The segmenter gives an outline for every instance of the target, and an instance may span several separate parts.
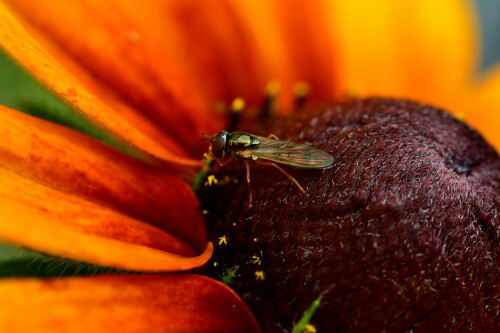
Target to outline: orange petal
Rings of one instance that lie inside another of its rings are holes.
[[[473,90],[468,101],[465,105],[464,109],[465,117],[465,121],[480,131],[487,140],[500,152],[500,99],[499,95],[500,89],[500,63],[493,68],[488,71],[487,75]]]
[[[202,251],[206,245],[206,237],[204,223],[200,213],[196,210],[198,206],[196,199],[188,186],[181,180],[168,172],[155,169],[120,153],[78,132],[0,106],[0,131],[2,135],[0,142],[0,167],[51,189],[92,202],[136,219],[150,223],[191,245],[195,250]],[[45,205],[51,203],[51,198],[39,197]],[[27,186],[26,192],[32,190]]]
[[[199,163],[185,158],[188,154],[179,147],[201,147],[198,136],[205,131],[212,132],[216,126],[208,111],[196,103],[196,94],[182,88],[181,80],[175,73],[175,64],[171,63],[165,55],[154,50],[158,40],[141,35],[140,25],[117,4],[106,2],[87,3],[82,1],[69,2],[63,1],[42,1],[35,3],[11,0],[10,5],[15,7],[19,20],[23,22],[24,28],[4,6],[0,4],[0,44],[10,54],[67,102],[73,105],[118,135],[145,151],[161,158],[178,163],[194,165]],[[136,43],[130,41],[131,34],[143,37]]]
[[[131,270],[150,271],[169,271],[189,269],[203,265],[210,257],[212,249],[210,244],[203,253],[197,257],[198,249],[159,229],[96,204],[48,188],[24,178],[15,175],[0,168],[0,240],[53,255],[99,265]]]
[[[477,60],[477,35],[472,4],[468,1],[453,0],[445,1],[424,0],[420,1],[401,1],[397,0],[383,1],[369,0],[360,4],[355,2],[338,0],[328,2],[331,27],[336,36],[340,78],[344,91],[360,95],[385,95],[417,99],[447,107],[452,104],[456,94],[470,78]]]
[[[328,28],[326,13],[321,3],[316,1],[304,1],[258,0],[256,1],[237,1],[231,3],[239,15],[239,19],[247,25],[254,37],[255,42],[252,46],[259,51],[261,65],[265,70],[264,79],[268,81],[272,80],[280,83],[282,89],[278,97],[282,108],[290,108],[292,98],[292,86],[303,80],[311,86],[310,99],[314,102],[324,102],[331,99],[338,93],[338,86],[336,68],[336,52],[331,33]]]
[[[174,61],[184,73],[183,77],[187,78],[191,87],[203,93],[208,103],[219,101],[229,103],[236,97],[241,97],[245,99],[247,104],[254,105],[262,98],[266,82],[261,77],[262,70],[259,66],[258,51],[254,47],[254,41],[248,32],[235,14],[231,2],[218,1],[171,0],[155,3],[155,10],[163,15],[158,15],[148,10],[148,17],[153,17],[163,22],[162,27],[166,35],[170,36],[168,51],[175,57]]]
[[[169,275],[101,276],[46,280],[27,279],[19,280],[7,279],[0,282],[0,329],[4,332],[120,332],[260,332],[258,325],[242,301],[228,287],[200,275]]]
[[[17,202],[3,192],[0,196],[0,240],[10,243],[53,255],[77,260],[99,265],[129,270],[146,271],[171,271],[186,270],[201,266],[207,262],[211,255],[213,248],[209,242],[204,252],[198,256],[193,256],[193,250],[170,235],[156,231],[135,221],[131,221],[117,214],[87,204],[83,204],[73,210],[66,208],[58,214],[53,211],[54,205],[49,203],[46,207],[39,207],[44,201],[37,205],[31,206]],[[157,241],[170,242],[160,247],[179,253],[187,253],[187,256],[175,254],[138,244],[142,242],[151,245],[159,244]],[[58,206],[71,205],[76,206],[77,202],[62,202]],[[105,230],[116,226],[123,227],[123,230]],[[70,214],[63,216],[68,210]],[[89,211],[83,210],[90,207]]]
[[[332,38],[328,28],[324,9],[320,2],[295,0],[296,1],[285,1],[279,0],[273,2],[273,8],[277,16],[277,21],[279,32],[286,45],[286,56],[291,59],[291,67],[289,71],[294,72],[294,81],[306,81],[311,87],[310,98],[312,102],[324,102],[331,99],[334,95],[337,83],[337,75],[334,68],[336,56]]]

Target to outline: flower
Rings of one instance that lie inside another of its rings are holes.
[[[223,117],[214,112],[213,104],[219,100],[227,103],[241,95],[251,106],[259,102],[262,89],[270,80],[278,80],[283,88],[278,101],[280,110],[289,109],[293,85],[302,80],[312,86],[311,103],[329,100],[347,92],[361,96],[373,94],[412,98],[438,104],[464,115],[466,120],[478,128],[495,147],[500,147],[500,137],[495,128],[499,117],[495,92],[500,82],[497,68],[481,82],[473,82],[476,44],[470,5],[467,1],[363,2],[363,9],[344,1],[293,3],[286,1],[219,2],[175,1],[152,1],[146,5],[130,1],[47,1],[27,2],[11,0],[0,6],[0,44],[8,53],[62,99],[125,141],[148,160],[142,161],[127,156],[74,131],[2,107],[0,214],[0,239],[46,253],[112,267],[149,272],[188,270],[205,264],[212,251],[194,195],[180,176],[190,176],[205,148],[200,142],[201,133],[213,133],[223,127]],[[160,275],[115,275],[55,280],[10,280],[0,283],[0,294],[4,299],[0,325],[9,330],[89,329],[132,330],[175,329],[190,324],[199,329],[230,330],[236,327],[259,330],[244,304],[226,287],[200,275],[164,274]]]

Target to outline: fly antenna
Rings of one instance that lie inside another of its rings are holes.
[[[205,133],[201,134],[206,138],[202,138],[201,141],[210,141],[212,138],[213,137]]]

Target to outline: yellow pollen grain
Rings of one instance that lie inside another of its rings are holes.
[[[205,182],[205,186],[211,186],[218,183],[216,182],[218,181],[215,176],[216,175],[210,175],[207,177],[207,181]]]
[[[256,264],[261,265],[261,260],[259,256],[254,256],[256,255],[252,256],[252,260],[253,264]]]
[[[227,245],[228,239],[225,235],[220,237],[219,237],[218,241],[218,245]]]
[[[255,279],[258,280],[264,280],[265,278],[265,276],[264,271],[255,271]]]
[[[315,326],[311,324],[307,324],[304,331],[302,332],[307,333],[316,333],[317,331],[316,327]]]

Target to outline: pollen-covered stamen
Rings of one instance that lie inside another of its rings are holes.
[[[272,81],[267,84],[264,93],[264,95],[261,106],[261,113],[259,119],[261,123],[267,120],[274,111],[276,98],[279,92],[281,87],[278,81]]]
[[[245,101],[241,98],[239,97],[234,99],[230,107],[230,111],[228,127],[227,127],[229,132],[232,132],[236,130],[240,122],[241,114],[241,113],[245,108]]]
[[[295,98],[294,102],[294,106],[295,110],[299,110],[303,108],[306,102],[310,92],[310,87],[308,83],[302,81],[297,83],[296,83],[293,88],[293,93]]]

